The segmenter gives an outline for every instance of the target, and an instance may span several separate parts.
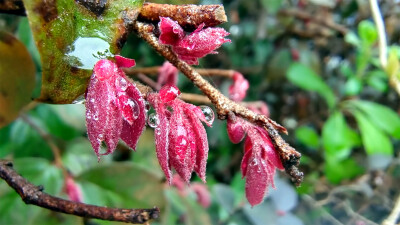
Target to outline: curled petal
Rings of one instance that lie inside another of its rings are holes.
[[[232,78],[233,79],[233,83],[232,84],[229,88],[229,94],[231,99],[235,101],[241,101],[246,97],[248,88],[249,88],[249,83],[240,72],[235,72]]]
[[[129,100],[119,109],[123,111],[122,112],[124,117],[121,135],[121,139],[131,148],[135,151],[138,140],[145,128],[146,122],[146,114],[147,112],[145,102],[140,92],[135,84],[129,83],[125,93]],[[129,113],[128,116],[124,114]]]
[[[167,103],[177,98],[180,94],[180,90],[174,85],[164,85],[159,92],[160,99],[162,102],[163,103]]]
[[[135,66],[135,64],[136,64],[134,59],[130,59],[119,55],[116,55],[115,58],[117,66],[121,68],[121,67],[128,68]]]
[[[197,30],[189,35],[184,37],[177,45],[173,45],[173,49],[175,53],[177,53],[179,58],[186,61],[190,64],[193,64],[194,61],[193,58],[201,58],[209,54],[216,54],[215,50],[223,44],[227,42],[232,42],[228,39],[224,39],[225,35],[226,36],[230,34],[222,28],[205,28],[207,29]]]
[[[185,35],[185,34],[182,28],[177,22],[173,20],[168,17],[160,17],[160,21],[158,25],[159,25],[160,33],[159,39],[161,44],[176,45]]]

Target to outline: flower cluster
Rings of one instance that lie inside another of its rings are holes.
[[[167,86],[162,87],[159,93],[152,93],[148,95],[148,101],[154,107],[157,114],[157,126],[155,129],[155,139],[157,156],[161,167],[164,172],[169,183],[171,182],[172,175],[171,168],[175,169],[185,182],[189,182],[192,173],[194,170],[205,183],[206,162],[208,155],[208,143],[206,131],[201,122],[202,121],[211,126],[212,121],[207,119],[200,108],[191,104],[186,103],[176,97],[181,93],[176,86]]]
[[[107,144],[107,150],[104,155],[112,153],[115,149],[120,137],[130,148],[135,149],[138,140],[144,129],[146,121],[146,113],[145,102],[141,94],[135,84],[128,79],[120,67],[130,67],[135,65],[135,61],[118,56],[115,56],[116,62],[105,59],[99,60],[94,67],[86,95],[86,121],[88,137],[97,156],[100,157],[100,148],[103,141]]]
[[[208,28],[204,29],[204,23],[199,26],[195,31],[188,35],[186,35],[182,27],[175,21],[167,17],[160,17],[159,27],[160,33],[159,40],[161,44],[171,45],[173,50],[178,56],[180,59],[185,61],[189,64],[198,64],[198,58],[202,58],[208,54],[216,54],[215,49],[219,48],[223,44],[227,42],[232,42],[228,39],[224,39],[225,35],[226,36],[230,34],[222,28]]]
[[[274,188],[274,183],[273,181],[275,172],[275,168],[282,170],[284,169],[277,152],[270,138],[268,133],[264,128],[250,123],[232,114],[228,117],[227,126],[228,136],[233,143],[239,143],[246,137],[244,144],[244,156],[241,165],[242,176],[246,178],[246,185],[245,189],[246,193],[246,197],[252,206],[256,205],[262,202],[270,183]]]

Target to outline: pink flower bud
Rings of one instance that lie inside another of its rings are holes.
[[[82,202],[83,199],[82,194],[80,187],[76,184],[74,180],[71,176],[67,176],[65,179],[65,184],[64,189],[68,196],[71,201],[80,202]]]
[[[243,126],[242,119],[238,118],[233,114],[234,115],[229,116],[227,122],[227,128],[228,136],[232,143],[236,144],[242,141],[245,135],[245,131]]]
[[[249,83],[240,72],[235,72],[232,78],[233,79],[233,83],[232,84],[229,88],[229,94],[231,99],[238,102],[242,101],[246,96],[247,95],[247,91],[249,87]]]
[[[177,98],[180,94],[180,90],[174,85],[166,85],[162,87],[159,92],[160,98],[163,103],[166,103],[171,101]]]

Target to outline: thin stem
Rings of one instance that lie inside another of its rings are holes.
[[[7,184],[17,192],[25,203],[34,205],[54,211],[70,214],[86,218],[92,218],[104,220],[125,222],[128,223],[139,223],[141,224],[146,223],[150,220],[155,219],[159,217],[159,208],[147,209],[126,209],[102,207],[76,202],[66,200],[52,196],[43,192],[43,188],[36,186],[29,182],[15,171],[13,170],[11,161],[0,160],[0,177],[7,182]]]
[[[49,133],[48,133],[41,128],[33,121],[32,121],[30,117],[25,114],[21,113],[23,114],[20,114],[21,119],[25,122],[35,130],[36,130],[41,137],[49,146],[52,152],[54,157],[54,161],[55,165],[63,170],[63,172],[66,172],[66,170],[63,165],[61,158],[60,150]]]
[[[387,41],[384,23],[383,20],[379,7],[378,2],[377,0],[369,0],[370,5],[373,18],[378,30],[379,44],[379,54],[380,62],[383,68],[386,68],[387,64]]]
[[[383,221],[382,225],[395,225],[397,220],[399,219],[400,215],[400,195],[399,195],[396,200],[395,204],[392,211],[388,217]]]

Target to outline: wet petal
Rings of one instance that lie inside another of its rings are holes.
[[[174,45],[178,43],[185,35],[183,30],[179,24],[175,21],[171,19],[168,17],[160,17],[160,21],[158,25],[159,25],[160,33],[159,39],[162,44]]]

